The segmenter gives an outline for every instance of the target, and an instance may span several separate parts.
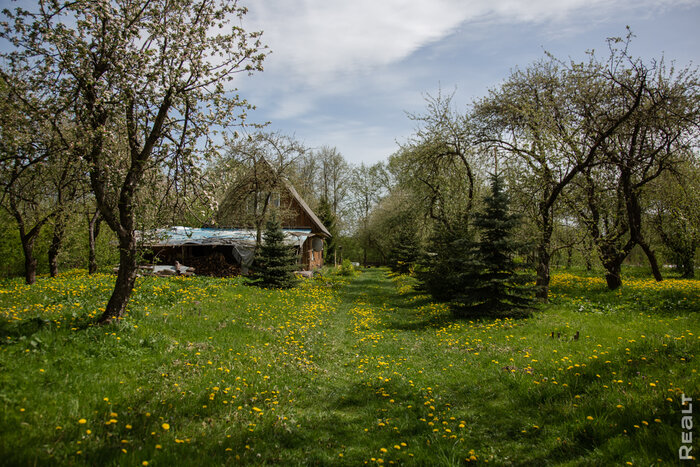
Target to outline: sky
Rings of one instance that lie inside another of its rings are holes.
[[[270,123],[267,130],[291,135],[313,150],[325,146],[336,147],[349,162],[371,164],[387,159],[414,132],[415,124],[406,114],[424,111],[426,95],[451,94],[457,111],[466,111],[470,102],[496,87],[517,67],[524,68],[549,52],[560,58],[582,59],[586,51],[594,49],[601,58],[607,57],[606,37],[625,36],[628,25],[636,36],[632,43],[631,53],[646,60],[664,57],[680,66],[700,65],[700,0],[277,0],[249,0],[243,3],[250,9],[242,25],[248,30],[263,30],[263,40],[272,52],[265,60],[263,73],[240,77],[237,83],[239,93],[257,108],[249,116],[249,121]]]

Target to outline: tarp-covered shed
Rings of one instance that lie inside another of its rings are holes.
[[[141,233],[140,240],[142,246],[151,250],[154,260],[171,263],[177,260],[187,265],[194,258],[210,256],[216,253],[221,253],[228,261],[239,265],[245,274],[252,263],[257,234],[255,230],[245,229],[195,228],[178,226]],[[322,241],[312,233],[311,229],[283,229],[286,244],[297,249],[300,260],[300,268],[310,269],[304,260],[304,250],[322,249]]]

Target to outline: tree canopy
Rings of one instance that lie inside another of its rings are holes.
[[[43,107],[58,111],[59,117],[46,121],[68,146],[74,158],[85,161],[88,167],[90,186],[101,216],[119,240],[120,266],[114,292],[100,321],[108,322],[123,315],[136,279],[136,239],[138,196],[148,172],[167,174],[168,188],[178,192],[192,186],[186,181],[200,174],[200,161],[210,155],[216,146],[213,139],[215,130],[239,123],[250,106],[227,86],[237,73],[261,70],[265,54],[259,32],[247,32],[239,24],[246,12],[236,1],[176,0],[99,1],[85,0],[62,2],[40,0],[33,10],[3,10],[6,17],[0,35],[14,47],[1,55],[11,70],[3,74],[20,77],[22,83],[30,83],[30,88],[39,90]],[[64,121],[72,123],[66,130],[58,123]]]

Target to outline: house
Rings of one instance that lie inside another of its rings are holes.
[[[299,268],[310,271],[322,267],[324,243],[331,234],[289,181],[281,177],[271,177],[275,170],[268,164],[264,164],[265,179],[253,175],[246,177],[227,192],[217,215],[217,228],[174,227],[152,231],[142,235],[141,244],[151,251],[153,260],[158,259],[169,264],[178,261],[183,264],[195,266],[195,271],[201,271],[215,261],[228,263],[240,269],[243,274],[247,274],[248,268],[253,267],[255,245],[259,241],[266,219],[274,209],[279,214],[285,237],[285,243],[297,251]]]

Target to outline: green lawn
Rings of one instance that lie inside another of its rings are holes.
[[[453,321],[445,308],[414,292],[412,278],[391,278],[384,269],[370,269],[345,282],[336,277],[310,281],[291,291],[266,291],[242,285],[239,279],[187,278],[141,278],[128,316],[118,324],[100,328],[88,325],[106,303],[114,278],[107,275],[88,276],[76,271],[53,279],[43,277],[31,288],[14,279],[0,282],[0,457],[2,465],[69,464],[111,465],[328,464],[462,464],[527,465],[550,464],[587,465],[677,463],[682,439],[681,396],[700,397],[697,354],[700,347],[700,282],[668,280],[659,284],[643,279],[630,280],[619,292],[608,292],[600,279],[561,273],[552,278],[553,301],[527,320]]]

